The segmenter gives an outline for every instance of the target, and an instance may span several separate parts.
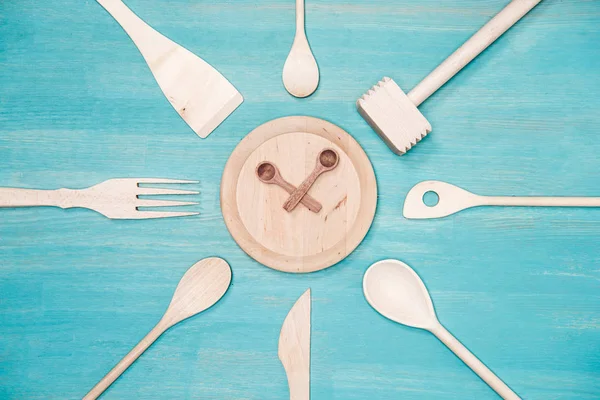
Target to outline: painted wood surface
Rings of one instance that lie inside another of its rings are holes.
[[[126,3],[148,23],[219,69],[245,95],[246,102],[206,140],[200,140],[170,108],[138,51],[111,17],[94,1],[57,0],[52,2],[0,1],[0,186],[51,189],[65,185],[82,188],[113,177],[172,177],[201,180],[200,217],[146,221],[111,221],[91,211],[43,208],[0,211],[0,399],[73,399],[82,397],[161,317],[180,277],[197,259],[220,255],[233,266],[233,286],[220,303],[159,339],[105,394],[105,399],[283,399],[289,396],[285,373],[276,355],[280,324],[297,298],[310,286],[313,294],[312,399],[496,399],[495,393],[428,333],[396,325],[374,312],[361,294],[362,275],[377,260],[396,257],[414,267],[431,292],[441,322],[520,395],[528,399],[597,399],[600,395],[600,211],[593,209],[530,209],[478,208],[439,220],[411,221],[401,218],[403,198],[413,185],[428,178],[448,181],[477,193],[502,193],[599,196],[600,1],[544,1],[509,32],[420,107],[436,130],[406,156],[396,157],[356,112],[354,101],[382,76],[393,76],[400,86],[411,88],[506,4],[505,0],[370,0],[307,0],[307,33],[321,72],[321,84],[315,95],[303,100],[292,98],[283,87],[280,75],[294,35],[294,1],[285,0],[248,1],[130,0]],[[230,238],[219,210],[219,178],[229,154],[244,135],[271,118],[299,114],[314,115],[340,125],[359,141],[375,165],[380,195],[375,223],[363,244],[341,264],[316,274],[297,276],[270,270],[251,260]]]

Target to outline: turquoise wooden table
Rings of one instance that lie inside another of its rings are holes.
[[[174,328],[157,341],[105,394],[105,399],[285,399],[289,395],[284,371],[276,355],[280,325],[296,299],[309,287],[313,289],[312,399],[493,399],[497,396],[432,335],[390,322],[371,310],[361,293],[362,275],[370,264],[384,258],[401,258],[418,272],[430,290],[441,322],[525,399],[599,399],[600,393],[600,209],[474,209],[441,220],[409,221],[400,216],[404,197],[413,184],[426,179],[445,180],[482,194],[600,196],[600,131],[600,1],[545,1],[421,107],[435,131],[405,157],[395,157],[356,112],[354,101],[385,74],[409,89],[505,5],[508,1],[360,0],[308,0],[306,29],[321,71],[321,85],[313,97],[298,101],[285,92],[280,76],[294,33],[294,1],[127,0],[128,5],[158,30],[215,65],[245,95],[245,103],[205,141],[198,138],[168,105],[131,40],[99,5],[92,0],[0,1],[0,186],[35,188],[85,187],[113,177],[167,177],[199,180],[201,216],[184,219],[114,222],[86,209],[0,209],[0,399],[79,399],[152,328],[163,313],[180,277],[196,260],[215,255],[226,258],[235,273],[230,291],[216,307]],[[376,219],[363,244],[343,262],[325,271],[299,277],[270,270],[249,258],[232,240],[220,215],[219,182],[226,160],[240,139],[261,123],[285,115],[308,115],[324,118],[346,129],[360,142],[374,164],[380,194]]]

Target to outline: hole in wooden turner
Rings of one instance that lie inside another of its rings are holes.
[[[435,207],[439,202],[439,196],[436,192],[432,191],[427,191],[423,196],[423,201],[426,206],[431,207]]]

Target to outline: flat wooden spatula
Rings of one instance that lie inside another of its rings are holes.
[[[140,51],[164,94],[171,104],[188,125],[202,138],[206,137],[234,111],[243,101],[243,97],[225,77],[206,62],[188,50],[167,38],[152,28],[136,15],[120,0],[97,0],[115,19],[129,35]]]

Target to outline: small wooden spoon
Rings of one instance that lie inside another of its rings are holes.
[[[262,162],[257,166],[256,171],[257,176],[261,182],[268,184],[276,184],[282,188],[290,194],[291,194],[297,189],[293,185],[286,181],[281,175],[277,167],[273,163],[266,161],[267,162]],[[317,213],[322,209],[322,205],[316,200],[310,196],[307,195],[302,198],[301,203],[307,207],[311,211]]]
[[[305,11],[304,0],[296,0],[296,35],[292,47],[284,65],[283,74],[283,82],[286,89],[293,96],[302,98],[310,96],[317,88],[319,83],[319,71],[318,66],[310,48],[305,31]]]
[[[317,158],[317,162],[314,170],[290,196],[286,201],[283,206],[286,211],[291,212],[298,204],[312,186],[319,176],[324,173],[332,170],[336,168],[339,162],[339,155],[335,150],[328,148],[320,152]]]
[[[227,262],[219,258],[207,258],[198,262],[185,273],[178,285],[168,308],[160,321],[140,343],[132,350],[85,396],[83,400],[90,400],[98,398],[142,353],[168,329],[178,323],[209,308],[219,301],[229,288],[231,280],[231,269]]]

